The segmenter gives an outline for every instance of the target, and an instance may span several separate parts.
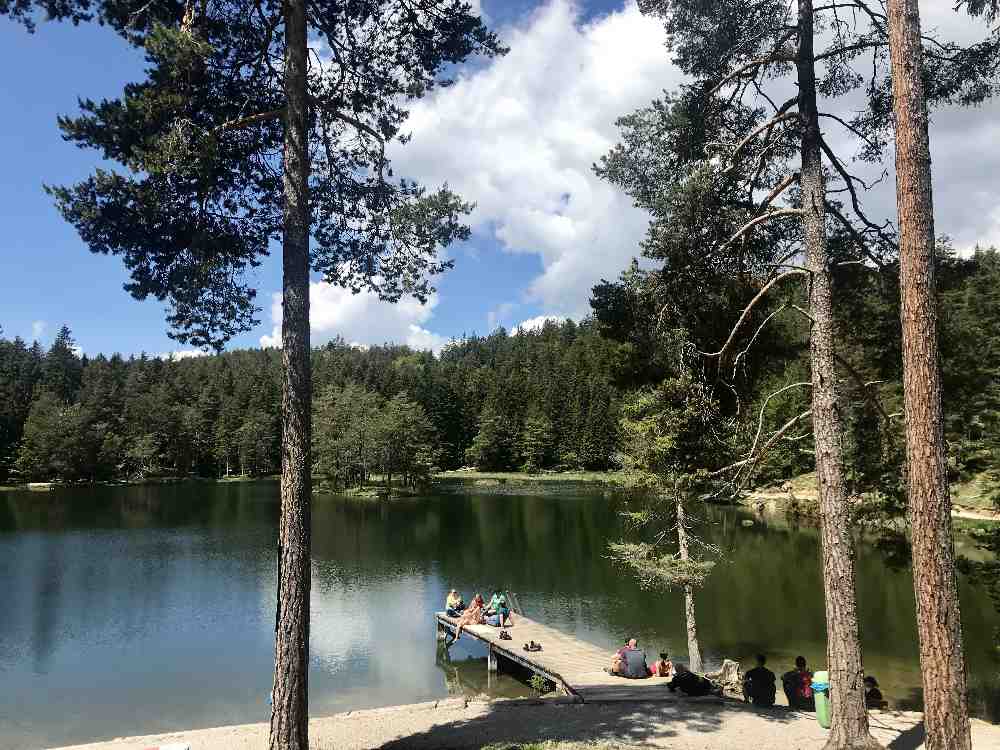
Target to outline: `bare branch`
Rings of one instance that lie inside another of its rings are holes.
[[[733,379],[735,382],[736,373],[741,359],[746,356],[759,336],[761,332],[770,320],[788,308],[788,304],[784,304],[767,316],[757,329],[751,338],[745,349],[738,353],[734,359],[733,370]]]
[[[849,190],[855,214],[870,229],[877,234],[882,241],[894,248],[898,248],[896,242],[886,235],[883,227],[878,226],[869,220],[861,208],[859,199],[853,184],[856,178],[849,174],[839,159],[823,138],[819,140],[822,148],[827,155],[834,167],[841,176]]]
[[[792,418],[776,432],[768,440],[761,448],[756,456],[752,456],[715,471],[709,473],[708,477],[717,477],[735,469],[739,469],[750,464],[756,464],[764,457],[773,445],[777,442],[790,430],[804,419],[811,415],[812,410],[810,409]]]
[[[213,128],[210,132],[214,136],[228,131],[237,129],[279,118],[285,115],[285,108],[273,110],[231,120]]]
[[[712,96],[734,80],[741,77],[747,72],[777,62],[795,62],[795,56],[789,51],[781,49],[782,45],[791,39],[794,33],[790,32],[778,42],[776,51],[766,56],[751,61],[741,66],[728,74],[708,92],[707,96]]]
[[[840,55],[846,54],[853,51],[859,51],[867,49],[879,48],[888,45],[888,40],[876,42],[861,42],[854,44],[829,50],[813,57],[813,61],[816,62]]]
[[[868,245],[864,238],[836,206],[831,203],[827,202],[826,207],[828,212],[836,218],[848,231],[866,257],[878,266],[880,271],[884,271],[886,267],[876,256],[872,254]]]
[[[798,118],[798,113],[794,112],[784,111],[757,127],[740,142],[733,151],[730,156],[731,166],[724,171],[731,171],[734,167],[737,158],[742,151],[759,135],[763,132],[769,131],[775,126],[784,121],[789,119]]]
[[[801,275],[805,275],[806,271],[794,270],[777,275],[764,285],[754,298],[750,302],[744,310],[741,316],[735,325],[723,347],[718,351],[713,353],[703,352],[698,352],[709,358],[722,358],[732,344],[740,328],[749,316],[754,307],[766,294],[772,287],[780,281],[793,276]]]
[[[803,214],[803,209],[795,208],[784,208],[780,209],[775,209],[756,217],[746,224],[724,243],[718,249],[719,251],[723,250],[746,234],[755,227],[772,219],[787,216],[797,216]]]
[[[800,176],[798,171],[785,177],[768,195],[760,204],[759,210],[763,211],[765,209],[790,186],[798,181]]]

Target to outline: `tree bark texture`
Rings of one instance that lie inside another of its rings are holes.
[[[896,132],[896,171],[899,230],[903,373],[909,513],[912,533],[913,573],[924,697],[927,750],[971,750],[971,739],[961,621],[952,543],[951,502],[946,471],[938,348],[934,260],[935,243],[927,108],[921,72],[922,50],[918,0],[889,0],[887,8]]]
[[[270,737],[270,750],[308,750],[308,691],[311,558],[311,364],[309,310],[309,170],[308,153],[307,44],[305,0],[285,0],[285,84],[287,103],[283,167],[284,218],[283,247],[283,305],[282,336],[284,376],[282,403],[282,459],[281,504],[279,531],[274,682]]]
[[[703,672],[703,665],[698,637],[693,585],[685,585],[684,590],[689,666],[693,672]],[[679,492],[676,497],[676,511],[677,533],[680,556],[683,561],[689,560],[689,549],[686,522],[686,514],[682,496]]]
[[[801,183],[806,264],[810,274],[809,302],[813,320],[810,338],[812,385],[812,411],[819,496],[827,641],[827,668],[830,674],[831,730],[826,746],[828,750],[879,747],[870,734],[864,698],[862,659],[856,604],[854,541],[852,537],[842,450],[843,427],[840,411],[835,355],[836,334],[833,308],[831,262],[828,254],[825,209],[825,191],[815,77],[813,13],[813,0],[798,0],[799,42],[797,69],[799,90],[798,103],[802,131],[801,154]]]

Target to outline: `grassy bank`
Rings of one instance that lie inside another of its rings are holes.
[[[486,472],[466,470],[443,471],[434,475],[435,480],[447,481],[452,480],[515,482],[571,482],[605,484],[612,484],[622,478],[622,472],[599,472],[577,471],[560,472],[548,471],[536,473],[516,472]]]
[[[752,506],[763,506],[770,511],[792,511],[808,516],[818,515],[818,499],[815,473],[809,473],[756,489],[747,494],[745,504]],[[992,497],[994,490],[990,487],[987,475],[983,472],[961,482],[952,483],[950,489],[953,505],[953,516],[958,519],[988,523],[1000,521],[1000,512],[994,504]]]

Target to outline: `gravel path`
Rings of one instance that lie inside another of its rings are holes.
[[[816,750],[822,747],[826,734],[811,715],[794,714],[783,709],[755,710],[737,702],[714,699],[689,699],[647,704],[585,704],[550,703],[527,705],[502,702],[491,703],[452,699],[429,703],[351,712],[310,721],[311,747],[317,750],[368,750],[379,747],[389,750],[453,750],[476,748],[491,742],[542,740],[598,740],[630,747],[667,748],[674,750],[727,750],[731,748]],[[268,724],[255,724],[113,740],[108,742],[74,746],[71,750],[142,750],[166,743],[188,743],[191,750],[264,750],[267,746]],[[889,750],[915,750],[924,746],[920,713],[873,712],[873,733]],[[1000,725],[973,721],[973,746],[978,750],[1000,750]]]

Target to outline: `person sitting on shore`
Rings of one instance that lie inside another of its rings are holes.
[[[654,676],[663,677],[670,677],[673,672],[673,663],[669,660],[667,652],[661,652],[659,655],[660,658],[652,665],[652,671]]]
[[[634,639],[627,639],[624,643],[615,653],[612,657],[610,667],[605,667],[604,671],[610,674],[620,674],[622,670],[622,664],[624,660],[624,653],[629,647],[630,643],[634,641]]]
[[[813,680],[813,673],[807,667],[806,659],[802,656],[798,656],[795,661],[795,669],[782,675],[783,688],[791,708],[810,711],[815,711],[815,701],[811,685]]]
[[[618,650],[612,660],[611,669],[605,668],[606,673],[630,679],[642,679],[652,676],[652,672],[647,665],[645,652],[639,649],[637,640],[631,637],[622,648]]]
[[[888,705],[879,689],[878,683],[874,676],[870,675],[866,675],[864,679],[866,707],[870,709],[884,709]]]
[[[446,614],[450,617],[459,617],[466,608],[464,601],[460,593],[459,593],[453,588],[449,593],[446,600]]]
[[[495,589],[485,613],[487,617],[487,623],[496,627],[505,627],[509,626],[510,612],[506,597],[500,589]]]
[[[675,669],[675,674],[668,686],[672,692],[680,689],[685,695],[693,697],[706,696],[712,694],[721,695],[721,688],[716,687],[710,680],[689,670],[685,664],[676,664]]]
[[[762,654],[758,654],[756,658],[757,666],[747,672],[743,680],[743,687],[744,699],[755,706],[766,707],[774,707],[776,692],[776,675],[765,667],[766,657]]]
[[[453,643],[459,639],[464,628],[469,626],[482,624],[484,619],[484,611],[485,607],[483,598],[480,594],[476,594],[470,605],[463,611],[458,619],[454,639],[450,642]]]

